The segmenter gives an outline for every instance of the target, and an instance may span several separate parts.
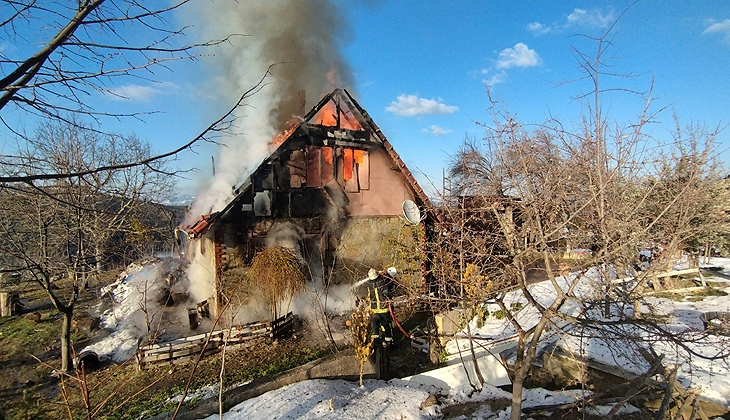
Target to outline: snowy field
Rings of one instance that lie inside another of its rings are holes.
[[[485,403],[491,400],[500,401],[502,406],[508,405],[511,394],[500,389],[487,385],[480,391],[474,392],[469,386],[450,390],[445,396],[443,390],[398,379],[388,381],[366,380],[362,387],[355,383],[342,380],[326,380],[318,379],[305,381],[289,385],[243,402],[222,415],[223,420],[316,419],[430,419],[442,418],[442,407],[465,403]],[[523,404],[524,408],[553,404],[571,403],[586,396],[590,395],[590,391],[549,391],[539,388],[525,390]],[[473,413],[471,418],[486,419],[508,419],[510,412],[509,408],[494,412],[488,404],[484,404]],[[428,397],[438,395],[439,404],[421,407]],[[635,407],[627,406],[625,412],[636,411]],[[208,420],[218,419],[220,415],[213,415],[206,418]]]
[[[686,350],[659,337],[656,331],[630,326],[597,327],[583,332],[568,326],[569,333],[546,332],[543,336],[541,348],[557,348],[581,358],[593,360],[609,366],[615,366],[632,373],[640,374],[647,371],[649,364],[638,355],[637,347],[648,349],[650,345],[658,355],[664,355],[663,365],[679,365],[677,380],[685,387],[699,388],[704,398],[725,406],[730,406],[730,366],[727,360],[707,360],[695,355],[702,355],[710,357],[727,350],[730,343],[728,337],[702,334],[704,327],[700,317],[705,311],[730,311],[730,296],[706,296],[697,301],[691,296],[678,296],[677,300],[650,296],[646,300],[654,314],[664,316],[663,327],[666,331],[681,334],[688,340]],[[471,325],[472,335],[490,340],[514,336],[515,330],[509,321],[492,316],[482,321],[472,320]],[[528,305],[527,301],[520,291],[513,291],[505,298],[507,305],[518,304],[524,307],[516,316],[521,326],[526,329],[536,325],[540,318],[538,311]],[[547,281],[529,286],[533,295],[541,304],[547,306],[553,302],[557,295],[552,285]],[[580,304],[569,301],[561,310],[570,315],[609,320],[619,320],[617,316],[605,319],[599,309],[594,313],[584,313]],[[595,286],[595,274],[589,271],[581,280],[576,288],[576,295],[589,299]],[[704,276],[707,281],[715,283],[717,289],[730,293],[730,281],[718,276]],[[707,267],[723,267],[719,272],[727,275],[730,271],[730,258],[713,258]],[[453,340],[446,346],[450,354],[469,349],[468,340]],[[557,278],[559,284],[565,289],[574,275],[567,278]],[[484,307],[492,314],[500,308],[495,303]],[[634,308],[613,308],[614,316],[620,311],[631,313]],[[630,342],[619,340],[618,336],[629,336],[635,339]],[[674,269],[687,269],[686,265],[680,264]],[[641,313],[649,313],[649,307],[644,306]],[[595,335],[612,337],[608,339],[595,338]],[[695,356],[690,357],[689,351],[694,352]]]
[[[476,393],[469,387],[446,390],[397,379],[387,381],[367,380],[363,386],[340,380],[312,380],[296,383],[243,402],[222,416],[227,420],[250,419],[336,418],[341,419],[421,419],[440,418],[447,407],[465,403],[482,403],[492,400],[501,401],[500,407],[506,407],[512,394],[488,385]],[[657,340],[651,344],[657,353],[665,355],[665,363],[676,363],[680,365],[678,379],[685,386],[700,388],[704,398],[726,405],[730,402],[730,368],[726,362],[705,362],[694,357],[691,364],[685,362],[686,354],[680,349],[667,347],[666,343]],[[700,301],[694,302],[686,298],[680,301],[651,297],[650,304],[668,317],[667,326],[672,330],[693,332],[703,327],[699,317],[703,311],[730,311],[730,296],[709,296]],[[578,339],[576,335],[547,336],[547,342],[607,364],[641,372],[646,368],[645,363],[639,362],[635,354],[623,354],[616,350],[616,344],[588,338]],[[542,389],[526,389],[523,395],[523,408],[572,402],[587,396],[587,391],[549,391]],[[492,339],[509,337],[514,334],[512,327],[503,319],[490,317],[482,321],[471,321],[473,335]],[[509,406],[502,410],[493,410],[489,404],[482,404],[468,418],[491,419],[508,419],[510,412]],[[531,286],[533,293],[543,302],[551,302],[555,295],[551,285],[538,283]],[[538,315],[526,305],[519,313],[520,323],[527,327],[537,322]],[[714,343],[711,338],[693,347],[694,351],[709,354],[716,350],[713,346],[723,344],[718,340]],[[730,259],[715,259],[711,260],[711,266],[723,266],[722,273],[730,274]],[[592,288],[591,277],[587,276],[579,287],[582,293],[589,293]],[[721,289],[730,292],[730,283],[719,277],[707,277],[708,281],[726,283]],[[452,353],[466,347],[465,343],[450,342],[448,348]],[[589,414],[598,415],[607,413],[610,407],[597,406]],[[518,292],[509,297],[511,303],[526,303]],[[436,405],[421,404],[433,395],[438,396]],[[565,310],[571,313],[580,310],[579,305],[567,305]],[[626,405],[620,413],[637,411],[636,407]],[[207,419],[217,419],[217,414]]]

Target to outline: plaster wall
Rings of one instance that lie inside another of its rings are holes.
[[[364,189],[357,192],[348,192],[349,204],[346,209],[349,216],[394,216],[402,214],[402,204],[404,200],[414,200],[414,196],[403,174],[395,167],[386,151],[382,149],[375,149],[370,153],[369,162],[369,174],[370,180],[368,189]]]

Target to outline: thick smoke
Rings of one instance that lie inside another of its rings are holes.
[[[208,182],[191,209],[187,222],[195,220],[199,215],[221,210],[233,197],[232,187],[241,182],[262,160],[268,153],[269,144],[275,134],[286,126],[286,122],[301,115],[304,111],[298,92],[306,91],[306,108],[311,108],[322,96],[336,87],[352,87],[352,72],[340,53],[340,45],[349,38],[344,18],[329,0],[285,0],[279,1],[255,0],[242,2],[201,2],[198,15],[205,21],[204,36],[208,39],[221,39],[231,34],[248,35],[232,37],[231,42],[217,47],[213,61],[216,66],[211,72],[220,76],[213,80],[221,100],[233,104],[241,94],[255,85],[272,65],[271,76],[266,79],[264,87],[247,101],[247,106],[238,114],[245,117],[237,121],[235,131],[221,140],[225,144],[216,163],[216,176]]]
[[[166,256],[139,263],[131,263],[116,281],[101,290],[103,296],[99,305],[101,326],[109,335],[82,350],[94,351],[101,359],[111,359],[117,362],[123,362],[132,356],[140,344],[148,344],[148,339],[156,337],[158,342],[209,330],[213,323],[208,319],[201,319],[197,331],[191,331],[189,324],[188,309],[196,307],[196,303],[210,296],[213,291],[190,287],[187,277],[181,276],[182,270],[179,259],[173,256]],[[177,292],[177,301],[174,306],[165,306],[171,292]],[[171,277],[175,281],[170,284]]]

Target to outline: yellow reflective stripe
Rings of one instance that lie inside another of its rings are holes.
[[[381,309],[380,306],[380,302],[378,289],[376,288],[374,288],[375,293],[376,297],[376,306],[378,310]]]

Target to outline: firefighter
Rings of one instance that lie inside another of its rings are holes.
[[[368,292],[371,303],[371,309],[372,313],[371,318],[371,337],[375,344],[377,339],[382,339],[383,346],[389,346],[393,339],[392,325],[388,305],[392,297],[394,286],[395,285],[393,279],[397,273],[395,267],[390,267],[386,272],[388,274],[378,272],[372,267],[368,273]]]

